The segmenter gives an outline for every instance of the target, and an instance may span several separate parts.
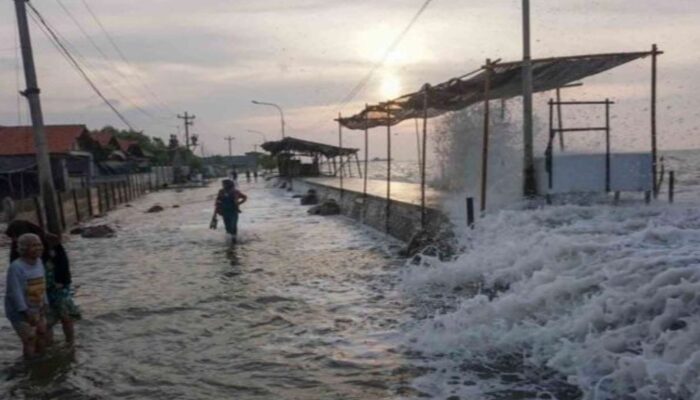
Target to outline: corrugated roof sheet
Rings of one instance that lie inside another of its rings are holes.
[[[434,86],[425,85],[420,91],[402,96],[391,101],[370,106],[358,114],[338,120],[345,128],[362,130],[379,126],[395,125],[407,119],[424,118],[424,102],[427,102],[427,117],[432,118],[448,112],[465,108],[485,100],[484,90],[487,70],[483,68],[474,73],[449,80]],[[643,52],[587,55],[532,60],[534,92],[548,91],[650,55],[651,51]],[[522,61],[491,64],[489,99],[506,99],[522,95]]]
[[[284,151],[296,152],[305,155],[321,154],[330,158],[342,155],[347,155],[357,153],[359,149],[347,148],[343,148],[336,146],[320,143],[290,137],[286,137],[279,141],[275,141],[263,143],[261,147],[274,155],[278,154]]]

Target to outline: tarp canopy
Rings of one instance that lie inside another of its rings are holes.
[[[484,101],[486,77],[489,73],[489,86],[488,99],[493,100],[510,98],[523,95],[522,88],[522,61],[503,63],[492,63],[489,68],[482,68],[470,74],[449,80],[434,86],[425,85],[420,91],[402,96],[394,100],[369,106],[361,112],[348,118],[339,118],[341,125],[349,129],[362,130],[379,126],[395,125],[407,119],[439,116],[447,112],[459,110]],[[542,92],[562,87],[568,84],[650,55],[652,51],[641,52],[572,56],[532,60],[533,78],[533,92]]]
[[[261,147],[265,150],[269,152],[274,156],[283,152],[293,152],[301,155],[312,156],[320,154],[326,156],[324,157],[333,158],[339,156],[345,156],[357,153],[359,149],[347,148],[343,148],[336,146],[326,144],[303,140],[291,137],[286,137],[279,141],[264,142]]]

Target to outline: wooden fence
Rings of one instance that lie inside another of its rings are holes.
[[[148,174],[141,174],[137,175],[128,175],[123,180],[98,183],[89,188],[75,189],[65,192],[59,192],[57,201],[62,225],[64,230],[81,222],[105,213],[116,208],[119,204],[124,204],[144,195],[149,192],[158,189],[157,183],[152,180]],[[41,216],[40,197],[33,197],[15,201],[17,214],[15,218],[30,221],[43,227],[44,223]]]

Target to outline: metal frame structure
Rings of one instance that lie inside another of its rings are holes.
[[[504,62],[487,60],[485,65],[469,73],[434,86],[424,85],[419,91],[407,94],[393,100],[372,105],[366,105],[362,111],[348,118],[338,118],[339,125],[355,130],[363,130],[365,134],[365,147],[364,196],[367,197],[367,184],[368,130],[374,127],[387,126],[387,231],[391,208],[391,126],[407,119],[423,119],[423,143],[421,169],[421,222],[424,229],[426,224],[425,186],[426,182],[425,170],[426,166],[427,120],[450,111],[456,111],[481,101],[484,105],[484,119],[481,182],[481,212],[485,211],[488,171],[488,144],[490,129],[490,100],[503,100],[522,94],[522,88],[503,79],[515,80],[514,71],[522,71],[524,61]],[[561,101],[560,89],[582,85],[573,82],[640,58],[651,57],[651,142],[653,189],[654,196],[658,195],[657,172],[657,59],[662,53],[654,43],[650,51],[628,53],[598,54],[548,58],[532,60],[534,92],[556,90],[558,100],[552,103],[558,107],[569,103]],[[552,67],[573,68],[580,62],[584,63],[590,70],[571,70],[566,77],[559,76]],[[576,128],[565,129],[561,121],[561,109],[558,109],[559,127],[555,129],[560,135],[560,148],[564,148],[562,132],[575,132]],[[614,103],[607,101],[606,125],[609,138],[609,106]],[[609,139],[606,148],[609,155]]]

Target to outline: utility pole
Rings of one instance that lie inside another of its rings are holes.
[[[56,195],[53,180],[48,147],[46,139],[38,85],[35,68],[26,11],[26,0],[15,0],[16,11],[27,89],[21,94],[27,98],[29,104],[35,143],[38,172],[38,178],[41,197],[43,201],[43,214],[46,222],[45,229],[52,233],[60,235],[62,231],[56,200]]]
[[[531,57],[530,34],[530,6],[529,0],[522,0],[523,26],[523,62],[522,66],[523,102],[523,166],[523,192],[526,197],[533,197],[536,193],[536,181],[534,163],[533,138],[533,101],[532,97],[533,87],[532,62]]]
[[[224,139],[228,141],[229,153],[230,158],[232,155],[232,141],[236,139],[235,138],[231,136],[229,136]]]
[[[185,142],[187,150],[191,149],[190,148],[189,130],[189,126],[193,126],[193,120],[197,117],[194,115],[190,115],[186,112],[185,111],[184,116],[180,116],[178,113],[177,118],[182,119],[184,120],[185,132]]]

